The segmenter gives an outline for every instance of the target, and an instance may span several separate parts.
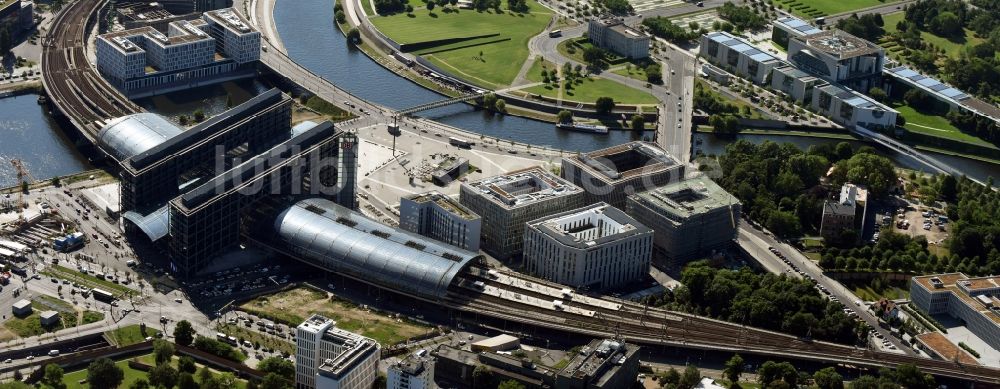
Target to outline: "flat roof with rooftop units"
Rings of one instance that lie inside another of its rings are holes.
[[[720,208],[739,204],[739,200],[724,190],[712,181],[707,179],[690,179],[653,190],[635,198],[640,201],[655,204],[656,208],[672,215],[675,219],[684,220],[698,214]]]
[[[477,219],[480,217],[454,199],[434,190],[429,192],[421,193],[407,197],[407,198],[416,203],[422,203],[433,202],[450,213],[465,219]]]
[[[541,219],[529,222],[529,228],[535,229],[563,245],[584,249],[636,235],[650,232],[649,228],[636,221],[622,211],[603,203],[596,203],[583,208],[565,212]]]
[[[794,38],[792,38],[804,42],[807,46],[818,50],[841,59],[850,58],[862,55],[874,54],[880,52],[881,48],[877,45],[864,39],[836,29],[834,29]]]
[[[463,184],[471,187],[483,194],[496,204],[508,209],[521,207],[556,197],[579,193],[581,189],[540,167],[532,167],[526,169],[515,171],[505,174]]]
[[[243,34],[255,32],[255,30],[249,27],[249,22],[236,12],[233,12],[232,8],[223,9],[205,12],[208,17],[213,19],[218,23],[238,34]]]

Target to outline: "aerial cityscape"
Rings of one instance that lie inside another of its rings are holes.
[[[424,388],[688,389],[755,388],[865,389],[1000,388],[1000,195],[993,178],[1000,175],[1000,0],[0,0],[0,379],[0,389],[45,388],[313,389]]]

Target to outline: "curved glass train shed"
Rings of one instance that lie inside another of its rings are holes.
[[[183,132],[182,128],[159,115],[151,113],[137,113],[112,120],[101,129],[98,135],[98,142],[101,148],[117,160],[122,161],[150,149]]]
[[[482,256],[477,253],[460,249],[419,235],[386,226],[328,200],[320,199],[301,200],[280,214],[275,221],[275,229],[278,233],[278,237],[288,250],[317,265],[376,285],[428,299],[442,299],[456,275],[473,262],[482,260]]]

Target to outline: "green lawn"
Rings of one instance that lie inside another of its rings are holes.
[[[143,342],[147,336],[152,337],[160,331],[149,327],[146,328],[146,334],[142,333],[140,325],[130,325],[121,328],[106,332],[107,337],[121,347]]]
[[[874,285],[877,283],[857,282],[847,281],[843,283],[845,287],[853,291],[853,293],[864,301],[876,301],[882,298],[895,299],[909,299],[909,293],[906,281],[894,282],[881,282],[880,285]]]
[[[646,92],[605,79],[596,77],[588,77],[583,79],[571,89],[562,91],[564,100],[592,103],[600,97],[611,97],[619,104],[655,104],[659,101],[652,95]],[[525,92],[555,98],[559,94],[557,89],[548,84],[524,89]]]
[[[420,50],[416,52],[456,76],[471,82],[493,88],[507,86],[513,81],[529,53],[527,45],[531,37],[542,32],[550,19],[551,12],[534,1],[529,1],[530,12],[526,14],[495,14],[491,11],[481,12],[469,10],[447,13],[438,8],[431,12],[424,9],[414,11],[413,16],[402,14],[374,18],[370,21],[383,33],[400,44],[409,44],[443,39],[467,37],[499,33],[499,37],[485,38]]]
[[[372,5],[372,0],[360,0],[361,4],[366,15],[371,16],[376,16],[376,13]]]
[[[104,320],[104,313],[89,311],[78,312],[71,304],[47,295],[40,295],[31,299],[33,310],[32,314],[23,318],[13,317],[2,325],[21,338],[40,335],[49,332],[53,332],[63,329],[96,322]],[[43,327],[40,321],[40,312],[51,310],[59,312],[60,320],[51,326]]]
[[[948,57],[953,58],[958,58],[960,54],[964,51],[965,47],[970,47],[983,42],[983,39],[976,37],[974,33],[970,29],[965,29],[965,35],[964,39],[957,39],[953,40],[948,38],[938,36],[932,33],[925,31],[921,31],[921,39],[943,49]],[[887,34],[897,32],[896,25],[905,18],[905,13],[901,11],[883,16],[884,24],[884,28]]]
[[[535,59],[535,60],[527,74],[525,75],[526,79],[532,82],[544,82],[541,74],[542,70],[546,70],[548,72],[554,71],[558,71],[557,66],[553,63],[546,60],[543,58],[539,57]]]
[[[951,139],[963,142],[990,147],[994,147],[990,144],[977,137],[962,132],[954,126],[943,116],[934,113],[919,111],[909,106],[901,104],[897,102],[890,105],[899,112],[906,120],[905,128],[910,131],[933,136]]]
[[[635,79],[641,81],[647,81],[647,76],[644,68],[634,66],[629,69],[622,67],[611,71],[612,73]]]
[[[123,370],[124,376],[122,383],[119,387],[126,388],[139,379],[148,379],[148,374],[142,371],[130,368],[128,365],[128,359],[117,361],[114,364]],[[67,388],[79,388],[84,389],[89,388],[89,385],[81,382],[86,380],[87,374],[86,368],[72,372],[68,372],[64,375],[63,380]],[[152,365],[154,363],[152,354],[148,354],[142,356],[136,357],[140,362]],[[248,381],[241,379],[237,379],[234,389],[245,389]],[[173,359],[172,364],[176,369],[177,359],[176,355]],[[220,372],[210,369],[214,376],[218,376]],[[197,371],[193,376],[197,383],[199,379]],[[200,370],[204,365],[196,363],[197,368]]]
[[[791,11],[799,16],[814,17],[838,14],[861,9],[895,2],[895,0],[888,1],[872,0],[776,0],[772,3],[776,5],[781,5],[787,10],[791,5]]]

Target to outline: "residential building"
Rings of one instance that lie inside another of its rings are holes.
[[[653,231],[618,209],[600,201],[588,206],[529,222],[524,237],[524,261],[527,272],[541,278],[565,285],[593,290],[612,289],[631,284],[644,278],[649,272],[653,241]]]
[[[885,50],[873,43],[840,30],[832,29],[811,34],[791,37],[788,46],[788,59],[796,66],[829,82],[841,84],[859,91],[866,92],[871,88],[879,85],[885,61]]]
[[[165,33],[149,26],[99,35],[96,40],[96,66],[101,75],[130,98],[142,97],[241,78],[252,77],[256,74],[255,62],[259,60],[260,42],[260,33],[249,27],[249,23],[230,8],[203,13],[200,19],[190,20],[177,20],[169,22]]]
[[[943,274],[912,277],[910,284],[911,303],[917,308],[931,315],[946,314],[963,322],[966,328],[995,349],[1000,349],[1000,276],[976,277],[969,277],[962,273]]]
[[[625,25],[623,19],[615,17],[601,17],[588,20],[588,37],[592,44],[621,56],[632,59],[640,59],[649,57],[650,37],[641,31]]]
[[[787,49],[790,42],[791,38],[815,34],[824,31],[800,19],[793,16],[785,16],[772,21],[772,40],[781,46]]]
[[[379,373],[377,367],[382,348],[372,339],[337,328],[334,321],[323,316],[314,314],[296,328],[295,384],[297,389],[369,389]]]
[[[583,190],[540,167],[533,167],[471,182],[462,182],[460,190],[460,203],[482,218],[481,248],[501,260],[509,260],[520,257],[524,241],[525,224],[529,221],[579,207],[584,203]]]
[[[426,355],[426,350],[420,350],[415,353],[411,354],[404,359],[388,367],[387,382],[387,389],[432,389],[437,387],[434,381],[434,373],[435,363],[434,359]]]
[[[865,215],[867,208],[867,190],[853,184],[847,183],[842,186],[837,202],[828,200],[824,202],[823,214],[821,222],[820,235],[826,239],[837,239],[846,230],[858,230],[859,221],[864,220]]]
[[[746,78],[759,85],[765,85],[772,69],[782,64],[779,59],[753,46],[743,39],[723,31],[716,31],[702,36],[700,50],[700,55],[716,65],[742,77]]]
[[[827,84],[813,88],[813,94],[810,107],[816,112],[828,117],[834,122],[848,127],[856,125],[869,129],[878,128],[890,128],[895,126],[899,112],[867,96],[834,84]]]
[[[589,204],[602,201],[620,209],[624,208],[627,196],[635,193],[639,193],[683,179],[685,172],[685,166],[668,153],[653,143],[647,142],[636,141],[603,149],[562,158],[561,169],[561,176],[584,190],[584,203]]]
[[[882,298],[874,303],[871,308],[875,315],[883,320],[888,322],[898,318],[899,308],[893,300]]]
[[[480,235],[482,224],[482,218],[455,200],[436,191],[432,191],[401,198],[399,210],[399,226],[404,230],[422,235],[473,252],[479,252]]]
[[[643,193],[630,196],[625,211],[636,220],[654,231],[654,246],[658,253],[670,263],[678,264],[694,259],[698,259],[710,254],[714,251],[727,248],[736,237],[738,225],[741,219],[741,202],[707,177],[701,176],[665,186]]]

